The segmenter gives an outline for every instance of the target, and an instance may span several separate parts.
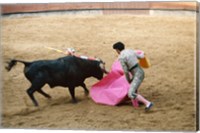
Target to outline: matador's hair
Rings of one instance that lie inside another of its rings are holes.
[[[118,43],[113,44],[113,49],[116,49],[121,51],[125,49],[125,45],[121,42],[116,42]]]

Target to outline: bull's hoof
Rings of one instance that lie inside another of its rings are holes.
[[[89,92],[87,91],[85,91],[85,96],[88,96],[89,94]]]
[[[39,104],[36,103],[35,105],[34,103],[35,107],[39,107]]]
[[[52,99],[52,98],[49,94],[47,97],[48,99]]]
[[[77,104],[78,103],[77,100],[73,100],[71,101],[73,104]]]

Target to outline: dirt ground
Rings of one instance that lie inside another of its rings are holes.
[[[129,101],[117,106],[112,106],[102,105],[94,103],[90,97],[86,97],[81,87],[76,87],[76,96],[79,102],[75,105],[70,102],[71,98],[67,88],[58,87],[51,89],[47,85],[42,89],[53,97],[51,100],[45,98],[36,92],[35,96],[41,106],[34,107],[26,92],[30,84],[23,75],[23,65],[19,63],[9,73],[3,68],[2,109],[2,127],[5,128],[70,129],[95,130],[113,130],[144,131],[148,130],[153,131],[196,131],[196,83],[195,76],[196,72],[195,67],[196,57],[195,59],[196,39],[196,17],[190,16],[147,16],[125,15],[61,15],[59,16],[42,16],[11,18],[3,18],[1,23],[2,27],[1,42],[3,50],[3,60],[10,58],[14,58],[29,61],[44,59],[55,59],[64,55],[48,49],[44,48],[44,46],[54,47],[63,50],[69,47],[74,47],[78,54],[99,57],[105,61],[107,69],[110,69],[113,62],[118,56],[112,48],[113,43],[120,41],[124,42],[127,48],[138,49],[144,50],[149,58],[152,65],[149,69],[145,69],[146,77],[139,91],[142,95],[154,103],[154,106],[150,112],[146,113],[143,106],[134,109]],[[90,77],[86,82],[88,89],[99,80]],[[3,63],[1,67],[6,66]]]

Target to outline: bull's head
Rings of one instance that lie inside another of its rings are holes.
[[[100,80],[100,79],[104,78],[103,77],[104,72],[106,74],[108,74],[108,72],[105,67],[105,61],[104,63],[101,59],[97,58],[96,59],[99,63],[99,67],[101,71],[101,73],[98,73],[96,76],[96,78]]]
[[[105,67],[105,62],[101,61],[99,65],[103,73],[108,74],[108,72]]]

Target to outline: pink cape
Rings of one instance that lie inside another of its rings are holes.
[[[111,72],[100,81],[92,86],[91,90],[90,91],[90,95],[91,97],[96,103],[109,105],[113,105],[113,106],[118,104],[122,102],[126,97],[127,99],[128,90],[130,86],[130,85],[127,81],[124,75],[124,74],[123,70],[119,61],[115,61],[112,66],[111,71]]]

